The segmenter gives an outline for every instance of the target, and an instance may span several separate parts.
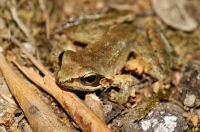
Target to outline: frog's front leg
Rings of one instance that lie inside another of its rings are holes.
[[[100,83],[104,88],[113,87],[118,87],[120,89],[119,92],[118,92],[114,90],[111,91],[110,96],[110,100],[114,102],[116,102],[120,104],[123,104],[128,101],[129,96],[132,95],[130,96],[135,96],[135,93],[133,85],[134,81],[134,80],[133,76],[129,75],[114,75],[116,76],[112,76],[104,78],[100,81]]]

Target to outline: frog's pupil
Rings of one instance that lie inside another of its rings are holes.
[[[85,77],[85,81],[91,83],[93,83],[95,81],[96,77],[96,75],[90,75],[92,76]]]

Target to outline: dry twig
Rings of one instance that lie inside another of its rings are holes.
[[[50,23],[49,19],[48,12],[44,4],[44,1],[42,0],[38,0],[40,7],[43,13],[45,18],[46,18],[46,37],[48,41],[50,38]]]
[[[29,40],[30,42],[31,43],[35,45],[35,41],[30,32],[30,31],[20,19],[18,16],[16,6],[15,5],[11,5],[10,7],[10,11],[14,20],[22,31],[26,36]]]

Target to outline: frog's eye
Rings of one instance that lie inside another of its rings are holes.
[[[90,85],[96,82],[97,78],[97,74],[95,73],[91,73],[84,75],[82,79],[82,80],[85,84]]]

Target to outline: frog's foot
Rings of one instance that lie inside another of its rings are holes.
[[[125,69],[128,70],[134,71],[138,74],[142,74],[143,72],[147,73],[151,70],[152,66],[150,63],[144,63],[144,61],[143,60],[138,58],[138,59],[131,60],[126,63],[125,65]]]
[[[104,87],[113,86],[111,87],[116,87],[120,88],[119,92],[118,92],[114,90],[111,91],[110,96],[110,100],[114,102],[116,102],[120,104],[123,104],[128,101],[128,99],[130,95],[133,96],[135,95],[134,90],[133,84],[134,80],[134,78],[132,76],[128,75],[115,75],[117,76],[109,77],[105,78],[100,81],[101,85]]]

